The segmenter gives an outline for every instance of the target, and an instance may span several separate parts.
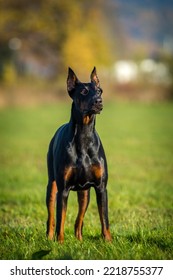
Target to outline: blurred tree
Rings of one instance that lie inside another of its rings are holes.
[[[14,0],[0,0],[0,50],[1,70],[3,65],[11,56],[9,45],[10,40],[17,37],[21,42],[20,50],[15,54],[19,55],[22,51],[24,54],[23,59],[27,57],[28,52],[33,55],[35,60],[39,61],[39,63],[51,63],[56,65],[55,69],[60,71],[69,65],[73,67],[83,66],[85,68],[91,67],[91,65],[98,64],[104,65],[110,62],[110,44],[109,39],[105,40],[106,32],[106,22],[104,16],[104,1],[102,0],[89,1],[85,0],[82,1],[78,0],[71,1],[67,0]]]

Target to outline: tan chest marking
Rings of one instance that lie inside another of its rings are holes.
[[[92,169],[91,167],[92,171],[93,175],[94,174],[97,179],[101,178],[104,172],[104,170],[102,166],[98,165],[92,165]]]

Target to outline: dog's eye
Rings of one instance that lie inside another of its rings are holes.
[[[88,91],[85,87],[83,90],[82,88],[81,94],[83,95],[87,95],[88,93]]]
[[[101,90],[103,89],[99,88],[97,90],[98,95],[101,95],[103,91]]]

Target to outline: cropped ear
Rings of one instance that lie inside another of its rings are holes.
[[[91,81],[95,83],[97,87],[100,87],[100,83],[96,72],[96,68],[95,66],[92,72],[90,77],[91,79]]]
[[[67,89],[69,93],[69,95],[71,91],[75,88],[77,82],[78,83],[79,81],[77,77],[71,68],[68,69],[67,85]]]

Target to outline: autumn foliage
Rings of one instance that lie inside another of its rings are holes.
[[[60,72],[69,65],[75,68],[79,67],[88,72],[93,65],[107,65],[111,62],[110,41],[107,35],[107,23],[104,14],[104,0],[91,1],[83,0],[84,1],[76,0],[71,1],[67,0],[27,0],[0,0],[1,9],[0,10],[0,42],[1,62],[3,66],[12,54],[9,45],[10,40],[17,37],[21,42],[21,47],[18,55],[33,58],[43,64],[50,63],[54,66],[55,72]]]

